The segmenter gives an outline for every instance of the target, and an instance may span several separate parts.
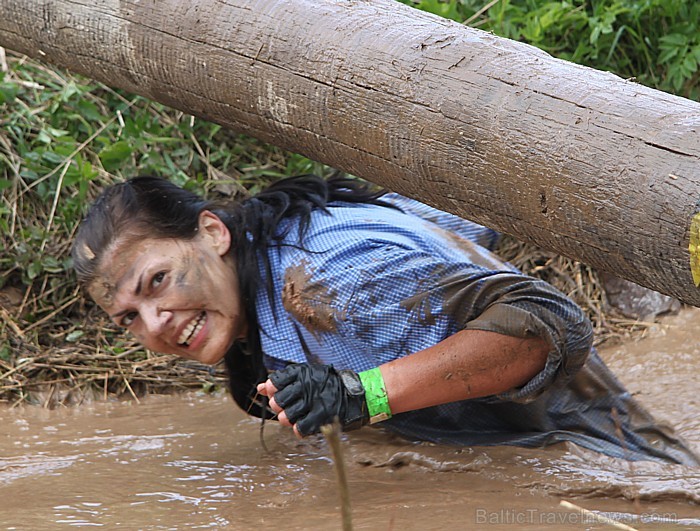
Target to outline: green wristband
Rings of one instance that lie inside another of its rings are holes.
[[[359,377],[365,390],[365,400],[367,404],[370,424],[372,424],[386,420],[392,417],[384,382],[381,372],[379,368],[375,368],[359,373]]]

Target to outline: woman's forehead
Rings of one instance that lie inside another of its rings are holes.
[[[159,246],[154,243],[158,240],[147,238],[138,239],[126,237],[117,239],[105,250],[96,273],[95,277],[88,290],[93,298],[100,306],[111,305],[118,289],[127,282],[141,263],[150,259]]]
[[[187,260],[192,251],[191,246],[187,245],[187,241],[178,239],[140,238],[127,237],[117,239],[105,252],[103,256],[95,278],[88,290],[95,301],[102,307],[112,305],[117,294],[122,288],[133,289],[132,285],[145,268],[152,264],[181,259]]]

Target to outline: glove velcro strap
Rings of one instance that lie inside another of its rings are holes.
[[[386,390],[383,378],[379,368],[375,368],[359,373],[359,377],[365,389],[365,399],[367,404],[370,424],[372,424],[386,420],[393,416],[390,409]]]

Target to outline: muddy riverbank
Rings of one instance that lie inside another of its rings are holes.
[[[335,475],[324,440],[315,438],[298,441],[287,430],[268,423],[264,435],[268,453],[261,446],[259,423],[242,415],[227,396],[186,395],[152,396],[140,402],[101,403],[52,410],[30,407],[0,410],[0,521],[5,529],[58,529],[80,527],[139,529],[188,529],[213,528],[244,529],[260,525],[299,529],[341,529]],[[515,448],[454,448],[409,443],[369,428],[344,436],[355,525],[359,529],[613,529],[586,516],[558,505],[562,498],[638,529],[690,529],[700,527],[700,469],[652,463],[630,463],[563,446],[540,451]],[[629,388],[659,418],[672,424],[700,452],[700,399],[696,382],[700,363],[699,310],[692,309],[666,320],[645,339],[603,349],[601,354]]]

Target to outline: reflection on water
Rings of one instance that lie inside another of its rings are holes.
[[[288,529],[340,529],[335,473],[324,440],[313,438],[300,441],[270,422],[264,430],[268,454],[260,444],[259,423],[243,416],[226,396],[150,397],[142,403],[103,403],[55,411],[31,408],[0,411],[0,521],[5,529],[54,529],[92,527],[133,529],[246,528],[253,526],[283,526]],[[563,445],[543,451],[513,448],[457,448],[412,444],[368,428],[345,437],[354,523],[358,529],[612,529],[585,516],[558,506],[562,498],[640,529],[688,529],[700,527],[700,469],[653,463],[627,463]],[[659,417],[675,424],[696,450],[700,450],[700,427],[696,375],[700,362],[700,341],[692,329],[700,310],[686,311],[646,340],[604,350],[601,354],[628,386]]]

